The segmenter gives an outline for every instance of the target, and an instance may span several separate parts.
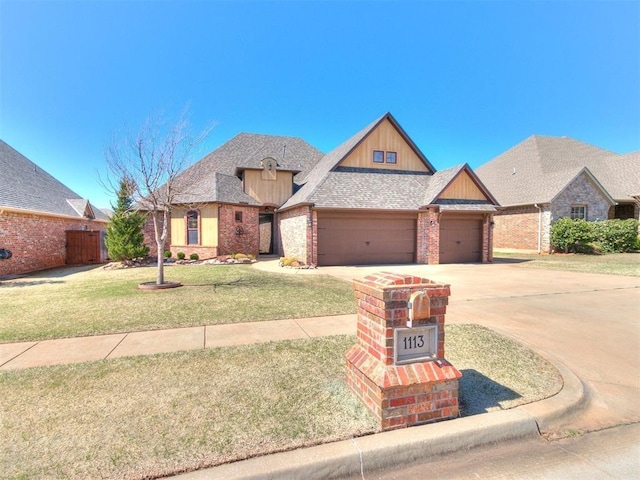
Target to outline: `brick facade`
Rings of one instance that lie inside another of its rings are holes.
[[[438,210],[435,208],[429,208],[419,212],[417,222],[417,242],[416,263],[421,264],[439,264],[439,256],[440,246],[439,241],[440,237],[439,233],[440,229]]]
[[[461,373],[445,360],[445,317],[450,291],[449,285],[440,284],[423,278],[382,272],[353,282],[354,294],[358,303],[357,334],[357,344],[347,352],[347,384],[379,421],[382,431],[453,418],[459,416],[458,383]],[[438,330],[436,358],[431,361],[421,361],[396,365],[394,357],[394,330],[407,326],[408,311],[407,303],[414,292],[425,292],[430,306],[429,317],[418,321],[422,325],[437,325]]]
[[[222,204],[219,209],[218,240],[218,255],[226,255],[236,253],[252,254],[257,257],[259,253],[259,208],[255,207],[226,204]],[[242,221],[236,221],[236,211],[242,214]]]
[[[57,267],[64,265],[66,260],[66,230],[106,231],[106,223],[88,219],[75,219],[58,216],[49,216],[9,211],[0,209],[0,247],[12,251],[12,257],[7,260],[0,260],[0,276],[13,275]]]

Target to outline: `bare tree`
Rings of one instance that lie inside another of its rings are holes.
[[[146,211],[152,218],[156,245],[158,266],[156,284],[160,285],[164,283],[164,253],[172,207],[180,196],[188,193],[190,187],[197,179],[185,171],[193,162],[199,146],[212,130],[213,124],[196,135],[191,134],[190,125],[186,118],[185,110],[175,123],[167,123],[158,115],[150,116],[136,134],[127,129],[124,134],[116,135],[105,150],[108,179],[104,183],[111,191],[124,178],[131,180],[131,195],[140,210]]]

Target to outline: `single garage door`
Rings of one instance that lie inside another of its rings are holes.
[[[448,217],[443,216],[440,223],[440,263],[457,263],[482,262],[482,217]]]
[[[318,212],[318,265],[334,265],[395,264],[415,263],[417,214],[407,213],[375,213],[333,212]]]

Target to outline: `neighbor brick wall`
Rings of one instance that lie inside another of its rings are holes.
[[[502,209],[493,216],[494,225],[493,230],[493,247],[507,249],[537,250],[538,246],[538,233],[539,211],[534,205],[529,206],[513,207]],[[542,251],[549,253],[549,220],[550,214],[547,207],[542,206]]]
[[[551,222],[563,217],[570,217],[571,209],[571,205],[586,205],[587,209],[587,220],[591,221],[604,220],[608,219],[608,214],[610,205],[606,199],[600,192],[586,174],[583,173],[566,187],[554,200],[551,206]]]
[[[3,211],[0,215],[0,247],[10,250],[13,255],[9,260],[0,260],[0,276],[20,274],[64,265],[66,258],[66,230],[81,230],[106,231],[106,223],[85,219],[73,219],[15,212]]]

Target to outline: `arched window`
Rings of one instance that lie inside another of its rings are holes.
[[[199,215],[197,211],[193,210],[187,212],[186,216],[187,232],[187,245],[199,245]]]

